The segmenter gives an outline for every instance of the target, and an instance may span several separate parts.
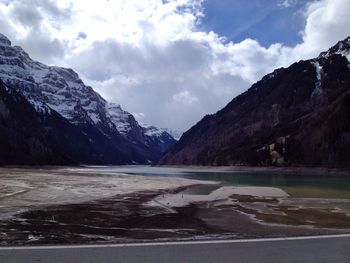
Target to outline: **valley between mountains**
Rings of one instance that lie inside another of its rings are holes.
[[[239,165],[262,166],[298,166],[344,168],[350,168],[350,68],[349,64],[350,44],[350,36],[313,59],[297,62],[286,68],[277,69],[264,77],[245,92],[235,98],[225,107],[214,114],[206,116],[181,136],[178,143],[166,130],[138,123],[133,115],[122,109],[120,105],[108,102],[90,87],[85,85],[76,72],[71,69],[45,65],[32,59],[21,47],[15,46],[4,35],[0,35],[0,164],[101,164],[145,164],[176,165],[230,166]]]
[[[177,141],[164,129],[141,124],[119,105],[108,102],[83,82],[72,69],[45,65],[32,59],[22,48],[12,45],[5,35],[0,35],[0,165],[13,167],[0,168],[0,236],[2,245],[108,243],[158,240],[231,239],[349,233],[350,225],[349,173],[350,161],[350,38],[345,39],[313,59],[297,62],[287,68],[280,68],[267,75],[216,113],[204,117]],[[161,167],[172,165],[181,167]],[[152,167],[148,164],[159,164]]]

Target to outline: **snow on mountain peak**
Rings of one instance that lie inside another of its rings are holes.
[[[74,110],[77,105],[81,106],[86,112],[90,120],[86,120],[87,123],[94,122],[95,124],[100,123],[102,119],[106,119],[106,114],[102,109],[106,101],[90,87],[86,86],[79,77],[77,73],[70,69],[53,66],[51,67],[31,59],[29,55],[20,47],[16,46],[7,45],[0,48],[0,76],[5,82],[9,82],[19,88],[17,89],[31,101],[42,102],[59,113],[64,117],[74,123],[80,123],[82,118],[76,122],[77,118],[76,113]],[[6,37],[2,42],[6,41]]]
[[[154,159],[172,145],[174,139],[163,130],[165,137],[160,138],[156,127],[152,128],[153,133],[141,127],[132,114],[123,110],[119,104],[109,103],[89,86],[85,85],[76,72],[73,69],[54,66],[48,66],[32,59],[21,47],[13,46],[6,36],[0,34],[0,79],[14,89],[26,97],[38,112],[45,113],[51,113],[51,109],[57,112],[71,123],[80,127],[94,127],[105,136],[110,139],[122,135],[128,144],[136,145],[141,152],[151,158]]]
[[[0,33],[0,44],[3,45],[11,46],[11,41],[4,35]]]
[[[129,133],[132,128],[132,123],[137,123],[133,116],[128,112],[123,110],[119,104],[113,103],[106,103],[106,109],[110,118],[112,122],[116,127],[119,133],[120,133],[125,136]]]
[[[111,102],[107,104],[106,105],[107,109],[116,110],[122,110],[121,105],[116,103]]]
[[[178,141],[178,139],[179,141],[182,135],[184,133],[180,131],[175,129],[165,129],[165,131],[171,135],[174,139]]]
[[[163,135],[163,133],[167,132],[165,130],[165,129],[155,127],[155,126],[148,125],[146,124],[142,124],[142,126],[145,130],[145,134],[148,136],[155,136],[159,137]]]
[[[165,128],[159,128],[151,125],[143,124],[145,123],[140,123],[141,126],[144,130],[146,135],[150,137],[157,137],[162,138],[171,137],[177,141],[181,137],[182,133],[176,130],[169,129]]]
[[[326,58],[332,55],[339,54],[345,56],[350,63],[350,36],[339,42],[338,43],[326,51],[320,53],[319,58]]]

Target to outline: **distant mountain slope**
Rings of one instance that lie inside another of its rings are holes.
[[[71,124],[59,114],[45,105],[41,105],[41,111],[37,110],[19,93],[14,89],[8,89],[0,79],[0,164],[25,164],[29,165],[36,164],[74,164],[85,163],[102,164],[107,162],[123,164],[126,160],[122,153],[111,147],[103,135],[96,135],[94,140],[91,140],[87,134],[77,127]]]
[[[52,148],[48,146],[46,139],[42,132],[39,115],[27,100],[15,91],[7,89],[0,80],[0,164],[15,164],[20,163],[27,164],[46,163],[50,164],[54,159],[57,163],[64,162],[69,162],[69,160],[63,158],[58,154],[54,152]]]
[[[173,148],[161,159],[160,164],[232,165],[291,165],[341,167],[350,167],[350,47],[350,38],[347,38],[325,52],[321,53],[319,57],[311,60],[297,62],[287,68],[278,69],[264,77],[247,91],[235,98],[224,108],[215,114],[206,116],[182,136]]]
[[[62,117],[93,143],[87,143],[87,148],[75,154],[73,158],[74,162],[116,164],[149,163],[159,159],[164,152],[176,142],[169,134],[166,140],[157,136],[150,135],[138,123],[130,113],[123,111],[119,105],[109,103],[90,87],[85,85],[76,73],[71,69],[47,66],[31,59],[27,53],[20,47],[12,46],[10,41],[4,35],[0,34],[0,78],[9,89],[13,89],[24,96],[32,105],[38,113],[47,110],[54,112]],[[69,155],[73,153],[75,149],[65,149],[73,152],[65,152]],[[56,134],[65,135],[59,130],[55,130]],[[94,154],[99,156],[93,159]],[[156,142],[151,145],[149,141]]]

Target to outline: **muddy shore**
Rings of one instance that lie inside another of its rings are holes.
[[[300,198],[293,197],[283,190],[275,187],[236,186],[222,185],[215,182],[195,180],[173,177],[159,177],[118,174],[105,174],[79,173],[60,170],[45,170],[5,169],[1,168],[0,174],[0,246],[13,245],[81,244],[175,240],[275,237],[328,234],[350,233],[350,199]],[[199,185],[208,186],[212,189],[204,195],[194,194],[189,191]]]
[[[232,205],[226,203],[218,204],[210,202],[201,202],[180,207],[172,207],[172,211],[167,210],[163,207],[152,207],[145,205],[155,198],[170,192],[160,192],[141,192],[77,204],[53,205],[43,209],[28,211],[7,220],[0,221],[0,235],[1,245],[81,244],[98,243],[135,242],[161,240],[186,240],[201,239],[250,238],[292,236],[346,233],[350,233],[350,223],[345,225],[338,225],[339,221],[344,223],[344,218],[333,217],[333,223],[324,226],[308,224],[303,221],[290,222],[276,219],[272,214],[264,214],[267,218],[259,218],[258,209],[247,208],[247,204],[259,203],[264,205],[277,202],[272,199],[256,199],[245,196],[233,196],[238,202]]]

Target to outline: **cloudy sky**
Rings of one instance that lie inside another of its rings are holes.
[[[107,100],[121,104],[123,108],[134,114],[141,122],[185,131],[206,114],[215,112],[228,103],[232,98],[246,90],[253,83],[277,67],[286,66],[301,59],[312,58],[338,41],[350,35],[350,0],[148,0],[0,0],[0,31],[11,39],[14,44],[22,46],[33,58],[48,64],[70,67],[77,71],[84,81],[104,96]]]

